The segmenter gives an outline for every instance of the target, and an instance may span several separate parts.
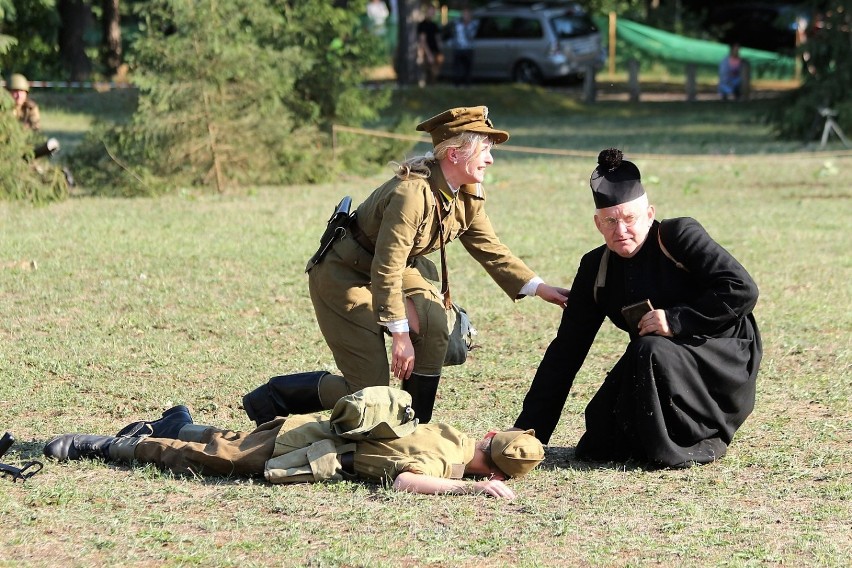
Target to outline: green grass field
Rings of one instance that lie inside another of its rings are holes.
[[[791,154],[805,145],[775,141],[755,116],[764,103],[603,103],[586,107],[565,95],[506,86],[397,95],[394,109],[425,117],[458,103],[489,104],[495,124],[513,132],[512,144],[595,152],[612,144],[637,154],[660,154],[637,160],[659,217],[694,216],[749,269],[762,290],[756,313],[766,346],[755,411],[738,433],[725,458],[709,466],[677,471],[649,471],[632,463],[591,464],[574,460],[573,448],[583,431],[583,409],[626,344],[623,335],[607,323],[577,379],[542,468],[510,484],[520,496],[511,502],[472,496],[418,497],[367,484],[272,486],[259,480],[175,477],[149,466],[133,468],[97,462],[46,463],[43,471],[22,484],[0,479],[0,566],[815,566],[852,565],[852,314],[852,260],[848,230],[852,209],[849,152]],[[131,420],[156,417],[172,404],[189,404],[196,422],[243,429],[251,426],[239,405],[242,395],[277,374],[335,367],[314,321],[303,270],[332,206],[346,193],[357,203],[391,173],[384,168],[368,178],[345,177],[324,185],[259,188],[238,195],[210,196],[187,191],[160,199],[98,199],[79,197],[45,207],[0,202],[0,426],[19,439],[1,461],[15,465],[38,457],[52,435],[74,431],[110,434]],[[454,298],[468,309],[479,332],[477,346],[464,366],[446,369],[434,418],[473,433],[512,425],[537,365],[559,323],[559,309],[538,300],[510,301],[456,243],[448,248]],[[549,283],[570,285],[581,254],[602,242],[593,225],[588,177],[595,160],[498,152],[487,181],[489,214],[503,240]],[[92,106],[56,105],[42,108],[46,130],[77,135],[91,121]]]

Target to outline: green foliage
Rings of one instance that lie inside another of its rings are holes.
[[[312,65],[295,81],[295,89],[302,106],[300,110],[314,117],[318,124],[325,126],[333,122],[356,124],[376,118],[377,112],[387,101],[387,94],[368,91],[356,87],[363,80],[362,69],[380,64],[385,60],[379,40],[373,34],[365,33],[361,23],[364,10],[364,1],[350,2],[348,9],[337,8],[327,0],[273,0],[273,4],[284,14],[284,27],[273,41],[280,50],[292,46],[302,46],[305,53],[313,59]]]
[[[21,126],[12,113],[14,101],[3,88],[0,92],[0,199],[24,200],[38,204],[65,198],[68,192],[61,171],[43,160],[32,161],[33,138]]]
[[[817,111],[825,106],[839,113],[835,119],[845,132],[852,132],[852,66],[849,62],[852,58],[852,33],[852,13],[843,7],[844,1],[831,2],[822,12],[815,9],[816,18],[809,29],[808,39],[800,49],[804,70],[802,86],[781,99],[769,110],[768,119],[780,137],[811,140],[820,136],[825,119]]]
[[[177,0],[153,0],[142,5],[140,12],[144,17],[144,32],[135,43],[132,57],[133,79],[140,89],[139,107],[128,124],[97,128],[75,155],[75,171],[87,172],[86,185],[98,193],[137,194],[161,193],[181,186],[208,187],[221,191],[238,186],[311,182],[326,179],[333,173],[328,126],[335,122],[357,124],[376,117],[388,96],[360,89],[362,68],[375,62],[379,50],[375,39],[358,29],[359,12],[334,7],[324,1],[236,0],[229,2],[210,0],[184,2]],[[125,171],[119,176],[96,173],[97,168],[110,172]]]
[[[644,15],[646,11],[646,7],[644,3],[633,0],[590,0],[583,4],[589,12],[593,14],[607,14],[614,11],[620,17],[624,17],[630,19],[644,19]]]
[[[13,0],[0,0],[0,18],[4,19],[14,17],[15,13],[15,8]]]
[[[97,194],[128,197],[135,196],[155,196],[169,191],[175,188],[167,179],[157,178],[146,165],[146,146],[132,143],[133,137],[132,127],[100,121],[96,121],[73,153],[70,160],[73,166],[76,178],[82,180],[87,189]],[[123,148],[122,159],[118,158],[115,153],[119,148]]]
[[[5,52],[0,48],[0,67],[5,72],[20,72],[31,78],[52,77],[61,76],[62,70],[60,62],[57,40],[60,24],[60,20],[55,0],[1,0],[0,11],[3,15],[1,31],[14,39],[14,43]],[[8,9],[3,9],[4,3]]]
[[[335,142],[335,159],[342,164],[344,170],[349,173],[363,175],[368,175],[375,172],[377,165],[385,166],[392,160],[399,161],[412,146],[411,142],[381,137],[374,137],[366,138],[360,134],[338,133]],[[415,125],[419,121],[410,115],[403,113],[391,124],[385,124],[381,126],[381,130],[411,136]]]

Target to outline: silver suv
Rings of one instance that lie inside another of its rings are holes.
[[[474,53],[472,71],[473,79],[497,79],[536,84],[550,80],[583,76],[589,64],[597,71],[603,67],[605,59],[598,30],[586,12],[576,2],[559,2],[517,3],[507,2],[496,3],[472,12],[476,24],[476,32],[473,42]],[[452,31],[454,27],[451,23],[448,27],[450,34],[445,40],[448,62],[445,69],[451,73],[453,44]]]

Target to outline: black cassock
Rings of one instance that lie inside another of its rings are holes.
[[[557,424],[573,382],[605,317],[630,335],[629,345],[585,410],[586,430],[575,449],[579,458],[620,461],[632,458],[670,467],[710,462],[723,456],[736,431],[754,408],[756,378],[762,354],[761,338],[752,313],[758,297],[758,287],[740,263],[709,236],[697,221],[687,217],[654,222],[643,246],[632,259],[609,253],[604,280],[600,275],[605,245],[583,255],[556,338],[550,344],[535,376],[515,425],[524,429],[533,428],[541,441],[547,444]],[[664,309],[674,337],[638,336],[638,330],[629,330],[620,308],[649,298],[654,309]],[[666,256],[660,246],[660,239],[673,260]]]

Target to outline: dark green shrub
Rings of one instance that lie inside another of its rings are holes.
[[[339,8],[324,0],[250,0],[212,1],[151,0],[143,5],[144,28],[132,51],[132,78],[140,90],[138,109],[126,125],[99,125],[73,156],[74,172],[93,193],[126,195],[155,194],[186,186],[211,188],[221,192],[239,186],[320,181],[333,175],[329,126],[336,122],[357,125],[376,117],[389,98],[385,93],[361,89],[362,70],[375,63],[381,51],[375,37],[359,30],[360,10]]]

